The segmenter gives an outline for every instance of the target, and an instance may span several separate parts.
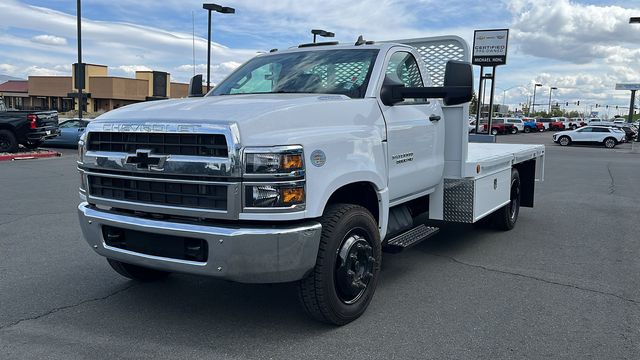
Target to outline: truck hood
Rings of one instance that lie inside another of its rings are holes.
[[[124,122],[134,120],[191,122],[198,121],[229,123],[227,122],[236,122],[240,123],[245,120],[267,115],[274,112],[314,104],[351,100],[345,95],[291,94],[253,94],[251,95],[239,95],[211,96],[200,98],[188,98],[138,103],[111,111],[97,118],[96,120],[120,121]]]
[[[157,101],[134,104],[109,112],[99,117],[90,125],[89,130],[99,129],[102,123],[173,123],[217,125],[225,126],[233,123],[237,124],[243,145],[260,146],[292,144],[303,144],[305,137],[313,133],[317,136],[321,133],[333,133],[344,130],[348,127],[370,128],[375,122],[384,134],[384,126],[379,106],[375,98],[353,99],[343,95],[303,94],[253,94],[251,95],[232,95]]]

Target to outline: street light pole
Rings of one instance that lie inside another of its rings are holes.
[[[541,87],[542,85],[543,84],[535,83],[534,87],[533,102],[529,110],[529,114],[527,115],[531,116],[532,111],[533,112],[535,117],[535,109],[536,93],[537,87]]]
[[[549,100],[548,115],[551,116],[551,106],[552,92],[553,90],[557,90],[557,87],[550,87],[549,96]]]
[[[84,73],[82,63],[81,28],[81,0],[77,0],[77,38],[78,44],[77,46],[78,60],[75,71],[76,81],[77,84],[82,84],[78,88],[78,118],[82,121],[84,103],[83,90],[84,79],[80,80],[77,76],[85,76]]]
[[[208,33],[207,60],[207,93],[210,89],[210,78],[211,56],[211,33],[212,11],[213,11],[225,14],[234,14],[236,9],[229,7],[224,7],[216,4],[208,3],[204,3],[202,8],[208,11]]]
[[[631,95],[631,100],[629,112],[629,116],[628,121],[632,123],[633,121],[635,103],[636,91],[634,90]],[[628,20],[630,24],[640,24],[640,17],[632,17]],[[635,142],[640,143],[640,135],[638,135]]]

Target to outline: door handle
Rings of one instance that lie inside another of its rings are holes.
[[[442,118],[440,116],[433,114],[429,116],[429,120],[432,121],[438,121]]]

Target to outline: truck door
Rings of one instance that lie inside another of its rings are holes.
[[[414,195],[426,193],[440,183],[444,167],[444,121],[439,99],[407,99],[401,103],[390,106],[386,106],[379,101],[387,127],[387,141],[388,151],[387,158],[389,181],[388,187],[391,202]],[[386,76],[396,81],[402,82],[408,87],[424,87],[423,75],[426,70],[421,67],[412,53],[407,51],[392,51],[387,56],[385,64]]]

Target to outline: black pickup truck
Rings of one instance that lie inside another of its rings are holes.
[[[44,140],[58,136],[59,132],[58,125],[58,115],[57,111],[21,111],[7,110],[2,100],[0,98],[0,153],[5,152],[16,152],[20,144],[30,149],[38,148]]]

